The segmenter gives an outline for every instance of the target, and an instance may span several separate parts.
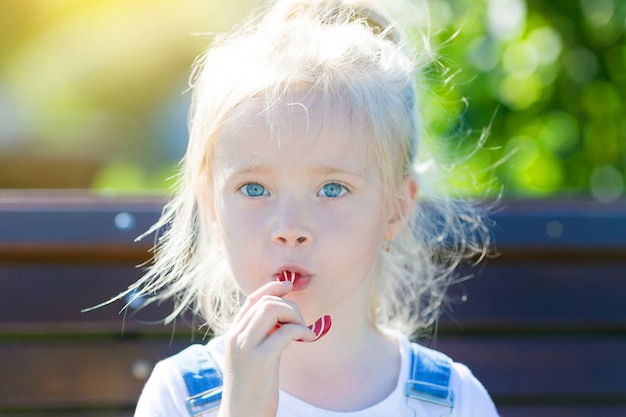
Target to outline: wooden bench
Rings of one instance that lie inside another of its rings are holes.
[[[153,323],[167,314],[169,306],[147,309],[134,314],[120,315],[121,302],[85,314],[80,310],[99,303],[125,288],[142,273],[135,266],[149,259],[150,240],[133,244],[134,238],[156,221],[163,202],[162,198],[116,198],[92,197],[81,194],[5,194],[0,194],[0,416],[130,416],[145,380],[155,362],[202,338],[202,334],[193,331],[194,325],[182,321],[171,327]],[[440,322],[437,336],[426,341],[468,365],[490,391],[503,417],[626,416],[626,203],[503,202],[494,217],[497,226],[494,232],[500,257],[488,260],[477,277],[451,288],[449,309]]]

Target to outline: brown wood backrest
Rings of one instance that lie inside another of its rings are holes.
[[[110,198],[79,195],[50,195],[0,194],[0,415],[111,416],[129,416],[153,363],[203,338],[189,318],[166,327],[157,322],[171,310],[169,305],[121,314],[123,300],[88,313],[80,312],[117,294],[141,275],[138,265],[148,260],[152,236],[138,244],[133,240],[157,220],[163,204],[163,198]],[[490,391],[503,416],[626,416],[626,303],[626,204],[527,202],[504,202],[493,216],[496,223],[494,234],[499,256],[486,261],[476,272],[478,276],[450,288],[450,301],[439,325],[437,335],[421,339],[468,365]]]

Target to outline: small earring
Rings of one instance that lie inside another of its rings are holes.
[[[392,241],[386,239],[383,241],[382,248],[385,252],[389,252]]]

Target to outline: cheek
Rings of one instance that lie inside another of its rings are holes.
[[[328,243],[332,242],[333,249],[339,252],[347,259],[351,259],[360,260],[360,263],[367,264],[369,259],[375,258],[379,249],[384,231],[384,227],[381,212],[373,208],[369,210],[363,210],[364,206],[361,205],[345,212],[322,216],[318,224],[319,226],[329,238]]]
[[[381,232],[379,227],[364,219],[357,219],[361,221],[350,222],[342,228],[329,229],[330,236],[323,248],[324,270],[329,276],[334,278],[332,290],[335,294],[344,297],[348,297],[352,294],[358,292],[358,288],[374,279],[377,275],[376,264],[380,247],[379,235]]]
[[[234,245],[239,245],[246,233],[250,234],[253,230],[253,224],[256,220],[254,218],[255,213],[243,210],[240,204],[237,204],[236,198],[225,198],[219,202],[217,209],[218,219],[222,232],[222,238],[228,248]]]
[[[263,241],[263,233],[261,229],[260,220],[254,213],[246,213],[246,215],[240,215],[236,208],[224,207],[224,211],[220,217],[220,225],[222,238],[225,252],[229,267],[242,292],[247,295],[259,287],[262,283],[254,281],[254,277],[258,277],[258,267],[262,261],[264,248]]]
[[[221,222],[222,232],[222,236],[225,248],[229,256],[241,253],[257,244],[259,233],[255,233],[255,223],[252,216],[235,216],[234,213],[229,213],[223,217]]]

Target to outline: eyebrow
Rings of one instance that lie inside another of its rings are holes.
[[[267,172],[271,169],[267,166],[259,165],[253,165],[249,166],[245,166],[240,168],[238,166],[237,168],[232,170],[233,175],[243,175],[253,173],[262,173]]]
[[[357,178],[365,178],[364,174],[344,169],[331,166],[322,166],[314,169],[313,172],[318,175],[334,175],[332,174],[346,175]],[[259,164],[255,165],[241,167],[241,169],[237,168],[232,171],[232,176],[237,176],[251,174],[266,174],[272,170],[271,166]]]
[[[338,174],[347,175],[360,178],[362,178],[365,176],[361,173],[358,173],[344,169],[340,169],[335,167],[331,167],[325,166],[324,167],[320,167],[314,171],[317,171],[315,172],[323,175]]]

